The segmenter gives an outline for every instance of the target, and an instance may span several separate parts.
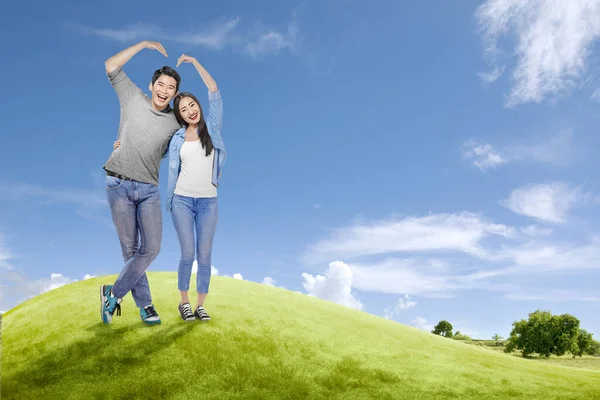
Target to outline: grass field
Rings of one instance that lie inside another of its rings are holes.
[[[64,286],[30,300],[4,314],[3,321],[1,382],[3,399],[462,399],[600,399],[600,372],[527,360],[444,338],[359,311],[297,293],[250,282],[214,276],[206,308],[214,319],[209,323],[179,321],[177,310],[176,273],[149,273],[155,304],[163,320],[163,325],[153,327],[143,326],[130,295],[125,298],[122,315],[107,327],[101,323],[99,308],[99,284],[113,281],[116,276],[91,279]]]
[[[541,356],[533,355],[527,358],[533,362],[541,362],[578,368],[594,370],[600,371],[600,357],[585,355],[581,357],[578,356],[574,358],[571,354],[568,353],[559,357],[555,356],[551,356],[548,358]],[[474,340],[470,341],[463,341],[463,343],[480,346],[490,350],[504,353],[504,347],[499,346],[492,341],[486,340]],[[522,354],[516,349],[511,355],[517,357],[522,358]]]

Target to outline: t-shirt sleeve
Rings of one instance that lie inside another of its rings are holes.
[[[108,78],[116,93],[118,97],[119,101],[122,105],[128,102],[138,94],[140,90],[130,79],[123,70],[121,67],[109,73],[107,72]]]

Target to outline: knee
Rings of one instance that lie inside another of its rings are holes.
[[[201,266],[210,268],[211,260],[211,252],[209,251],[199,251],[198,254],[198,263],[199,267]]]
[[[157,257],[160,252],[161,248],[160,242],[155,244],[152,244],[144,247],[144,248],[140,250],[140,253],[153,260]]]

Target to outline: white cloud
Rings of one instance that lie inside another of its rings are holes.
[[[60,273],[53,273],[48,277],[32,280],[28,279],[23,273],[16,271],[9,273],[0,273],[1,283],[0,308],[5,309],[9,309],[16,306],[26,300],[60,287],[72,283],[77,282],[77,279],[68,278]]]
[[[403,252],[421,252],[435,250],[442,250],[460,252],[480,257],[485,257],[485,251],[479,244],[484,238],[493,237],[509,237],[514,235],[514,229],[501,224],[495,224],[484,219],[478,214],[466,212],[451,214],[433,214],[421,217],[392,218],[387,220],[383,220],[370,224],[366,224],[359,221],[351,226],[334,230],[332,238],[323,240],[312,246],[304,257],[306,263],[321,262],[325,259],[343,259],[348,260],[356,257]]]
[[[575,156],[574,146],[572,142],[573,134],[571,130],[561,130],[554,134],[545,138],[533,137],[528,140],[513,144],[507,144],[504,150],[508,155],[511,161],[522,162],[536,162],[542,164],[550,164],[558,166],[566,166]]]
[[[313,208],[319,210],[317,209],[322,209],[322,205],[320,204],[313,204]]]
[[[370,223],[360,220],[346,227],[334,230],[330,237],[310,246],[303,258],[308,262],[325,259],[345,260],[341,264],[349,268],[352,274],[349,287],[360,291],[440,298],[457,296],[461,291],[480,290],[502,293],[514,292],[521,286],[524,278],[545,277],[557,279],[572,272],[600,269],[600,235],[574,240],[571,231],[568,236],[563,236],[560,224],[547,228],[532,224],[520,226],[510,226],[494,223],[477,214],[458,213],[454,214],[433,214],[422,217],[391,218]],[[522,207],[524,211],[546,220],[558,220],[566,215],[566,208],[560,208],[561,202],[556,202],[554,206],[536,208]]]
[[[286,32],[281,32],[270,30],[260,35],[256,38],[250,39],[243,50],[255,58],[267,54],[277,54],[285,49],[294,50],[298,37],[298,28],[295,22],[291,22],[288,27]]]
[[[197,273],[198,267],[197,260],[194,260],[192,266],[192,273],[195,274]],[[211,265],[211,275],[214,276],[215,276],[219,274],[219,270],[213,265]]]
[[[461,144],[462,158],[471,162],[482,171],[495,168],[510,163],[531,163],[548,164],[558,166],[566,166],[575,158],[575,150],[572,141],[573,135],[571,130],[563,130],[545,138],[535,137],[526,140],[522,139],[515,143],[505,143],[501,145],[495,145],[488,143],[482,143],[475,139],[470,139]]]
[[[77,279],[68,278],[60,273],[53,273],[48,277],[32,280],[27,277],[23,272],[13,266],[10,261],[17,257],[10,251],[4,241],[4,237],[0,233],[0,309],[7,310],[14,307],[23,301],[49,291],[70,283],[76,282]],[[87,279],[93,275],[85,274],[83,279]]]
[[[495,66],[493,70],[486,72],[482,72],[478,73],[479,76],[482,80],[483,81],[487,83],[492,83],[494,82],[502,76],[505,70],[505,66],[500,67],[496,66]]]
[[[386,308],[384,311],[384,318],[388,319],[392,319],[394,317],[398,315],[403,311],[415,307],[418,303],[410,299],[412,298],[407,294],[406,294],[399,299],[395,306]]]
[[[0,234],[0,269],[10,270],[14,269],[10,263],[10,259],[11,260],[16,257],[15,256],[7,247],[4,242],[4,238],[2,234]]]
[[[501,37],[510,37],[513,32],[516,37],[515,47],[507,52],[516,56],[516,66],[513,72],[514,85],[506,102],[508,106],[531,102],[540,102],[546,99],[567,93],[579,85],[586,71],[586,64],[591,53],[592,44],[600,35],[600,2],[596,0],[571,0],[567,1],[545,0],[488,0],[477,9],[476,18],[484,39],[485,53],[493,63],[497,63],[500,52],[498,45]]]
[[[96,277],[95,275],[85,274],[83,278],[83,280],[91,279],[92,278]]]
[[[490,144],[480,144],[471,139],[462,144],[463,158],[470,161],[481,170],[484,171],[491,168],[496,168],[501,165],[507,163],[508,159],[504,156],[500,155]]]
[[[239,273],[235,273],[234,275],[233,273],[233,279],[239,280],[243,280],[243,276]]]
[[[433,325],[428,323],[426,319],[420,316],[417,316],[416,318],[410,321],[411,326],[415,327],[416,328],[430,332],[432,329],[433,331]]]
[[[496,256],[498,261],[508,261],[516,265],[505,269],[494,271],[498,276],[507,274],[516,275],[532,275],[542,272],[551,272],[585,270],[595,269],[600,268],[600,237],[593,237],[589,243],[580,243],[537,241],[529,241],[516,246],[503,246]]]
[[[550,228],[543,228],[537,225],[530,225],[520,229],[520,230],[523,234],[532,238],[548,237],[549,236],[554,232],[554,229]]]
[[[542,293],[520,292],[512,292],[505,295],[506,299],[518,301],[526,301],[554,303],[561,302],[600,302],[600,297],[596,294],[583,294],[578,292],[566,291],[546,291]]]
[[[195,45],[218,50],[239,40],[235,35],[234,32],[241,18],[237,17],[224,21],[217,21],[207,24],[202,24],[199,32],[184,34],[176,34],[166,32],[155,24],[139,23],[130,24],[122,28],[94,28],[78,24],[68,24],[69,27],[85,35],[90,35],[124,43],[138,42],[144,40],[152,40],[169,41],[191,45]]]
[[[590,98],[594,101],[600,103],[600,88],[596,88],[598,89],[595,89]]]
[[[367,292],[376,292],[400,294],[405,293],[415,295],[419,294],[426,295],[447,292],[457,288],[457,282],[452,282],[452,278],[430,267],[426,260],[415,260],[407,259],[389,258],[381,262],[362,264],[349,264],[354,277],[351,287]]]
[[[236,28],[239,27],[240,17],[238,17],[222,22],[215,22],[207,26],[200,32],[192,34],[180,35],[176,35],[160,34],[164,39],[185,44],[195,45],[218,50],[222,49],[228,45],[232,45],[242,40],[235,33]]]
[[[353,274],[348,265],[340,261],[334,261],[329,264],[329,267],[324,276],[320,275],[314,276],[307,273],[302,273],[303,281],[303,287],[309,295],[313,296],[343,305],[355,309],[361,310],[365,307],[360,301],[355,298],[351,291],[353,279]]]
[[[28,201],[35,200],[39,201],[44,206],[60,204],[76,205],[72,209],[75,214],[85,219],[93,222],[97,222],[107,227],[114,229],[114,226],[110,218],[106,214],[108,207],[106,196],[100,189],[76,189],[60,187],[50,188],[24,183],[20,183],[0,182],[0,193],[2,193],[4,199],[10,199],[16,201],[20,201],[24,199]]]
[[[262,284],[264,284],[270,286],[275,286],[276,281],[272,278],[268,276],[267,276],[263,279]]]
[[[527,185],[514,190],[507,199],[501,201],[500,203],[514,212],[518,214],[538,219],[542,221],[556,223],[561,223],[565,222],[569,210],[583,200],[583,196],[578,188],[574,188],[562,182],[556,182],[554,183]]]
[[[39,186],[23,183],[0,183],[0,191],[5,194],[5,197],[10,197],[18,199],[25,198],[39,198],[44,199],[46,204],[61,203],[66,203],[78,205],[82,207],[107,207],[107,201],[104,195],[99,191],[80,189],[58,188],[46,188]]]
[[[245,53],[254,58],[271,54],[277,54],[284,50],[294,51],[299,39],[299,29],[293,18],[285,31],[269,28],[265,28],[260,25],[252,29],[246,30],[241,29],[241,20],[239,16],[227,20],[223,20],[200,24],[200,30],[195,32],[168,32],[154,24],[137,23],[120,28],[94,28],[78,24],[68,24],[71,28],[85,35],[89,35],[128,44],[144,40],[158,40],[164,45],[168,53],[168,42],[202,47],[213,50],[221,50],[228,47]]]

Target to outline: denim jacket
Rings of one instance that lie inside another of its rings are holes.
[[[221,134],[223,118],[223,108],[221,95],[219,89],[215,92],[208,92],[209,96],[209,109],[208,114],[205,118],[206,125],[215,151],[212,175],[212,184],[218,188],[223,166],[226,158],[226,152],[224,143]],[[171,138],[167,152],[169,169],[168,167],[168,174],[167,205],[167,210],[171,212],[173,199],[178,177],[181,169],[180,152],[182,146],[185,140],[185,132],[186,128],[182,126]]]

